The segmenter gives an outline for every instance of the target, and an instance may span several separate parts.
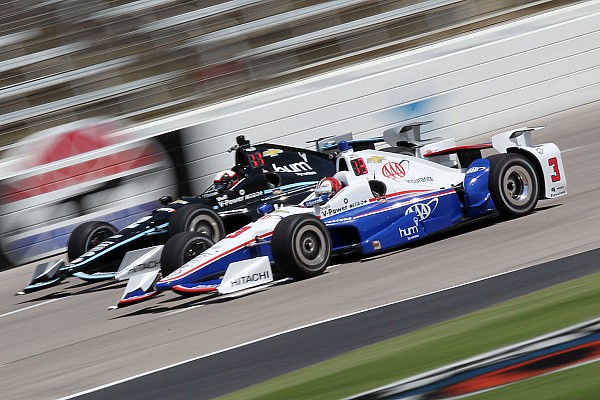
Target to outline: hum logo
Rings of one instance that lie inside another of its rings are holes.
[[[306,162],[302,161],[303,162],[292,163],[286,166],[277,166],[277,165],[273,163],[272,165],[275,172],[286,172],[295,173],[312,171],[313,170],[311,166]]]
[[[401,238],[406,238],[404,239],[410,240],[421,237],[420,236],[419,223],[419,218],[415,216],[413,220],[414,224],[415,225],[404,228],[399,228],[399,233]]]

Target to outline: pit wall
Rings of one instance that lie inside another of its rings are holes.
[[[233,155],[225,154],[240,134],[254,142],[274,142],[308,148],[307,141],[321,137],[352,132],[356,138],[379,136],[389,127],[416,121],[433,121],[423,127],[424,136],[454,137],[458,140],[468,140],[479,135],[511,128],[548,115],[600,99],[599,71],[600,63],[600,1],[587,1],[578,4],[358,65],[184,114],[140,125],[106,131],[106,147],[85,153],[84,159],[73,157],[31,167],[17,166],[22,158],[9,156],[3,167],[3,194],[9,187],[13,197],[4,196],[0,205],[0,244],[4,268],[63,253],[71,229],[86,220],[107,220],[121,228],[159,205],[155,200],[162,194],[198,194],[208,187],[214,172],[232,167]],[[56,184],[58,172],[79,176],[73,165],[88,169],[101,168],[106,172],[66,184]],[[34,185],[41,179],[39,187],[26,194],[14,188],[18,182]],[[136,154],[143,155],[145,162],[135,162]],[[114,153],[126,158],[115,160]],[[124,160],[130,163],[123,169]]]

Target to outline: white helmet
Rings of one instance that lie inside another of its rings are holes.
[[[326,194],[330,198],[336,195],[343,187],[342,183],[338,179],[331,177],[327,177],[322,179],[318,184],[315,190],[316,195]]]

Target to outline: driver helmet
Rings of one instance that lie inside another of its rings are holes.
[[[324,194],[328,195],[330,198],[336,195],[343,187],[342,183],[338,179],[331,177],[327,177],[322,179],[318,184],[315,190],[315,194],[319,195]]]
[[[240,180],[238,174],[233,171],[229,170],[225,170],[220,172],[215,175],[214,180],[214,186],[218,193],[223,193],[231,188],[237,184]]]

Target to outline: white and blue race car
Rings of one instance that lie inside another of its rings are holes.
[[[145,256],[136,254],[122,273],[130,278],[123,297],[116,306],[122,306],[140,301],[166,290],[172,290],[180,294],[194,294],[212,292],[223,294],[271,282],[274,272],[296,279],[310,278],[324,273],[334,254],[356,252],[367,255],[406,245],[436,233],[482,217],[495,216],[514,218],[533,212],[539,199],[555,198],[567,194],[567,186],[560,150],[552,143],[534,145],[531,137],[536,128],[523,128],[493,136],[492,142],[469,146],[456,146],[453,139],[441,140],[410,149],[409,155],[404,151],[354,150],[346,140],[319,147],[335,148],[336,172],[332,177],[322,179],[316,189],[299,206],[280,206],[268,203],[261,207],[262,217],[230,234],[205,251],[205,240],[192,232],[183,232],[169,239],[162,251],[162,258],[181,260],[181,266],[173,271],[163,271],[163,278],[155,271],[142,273]],[[401,131],[384,133],[385,140],[397,149],[402,149]],[[481,152],[486,149],[494,149],[497,153],[483,158]]]

